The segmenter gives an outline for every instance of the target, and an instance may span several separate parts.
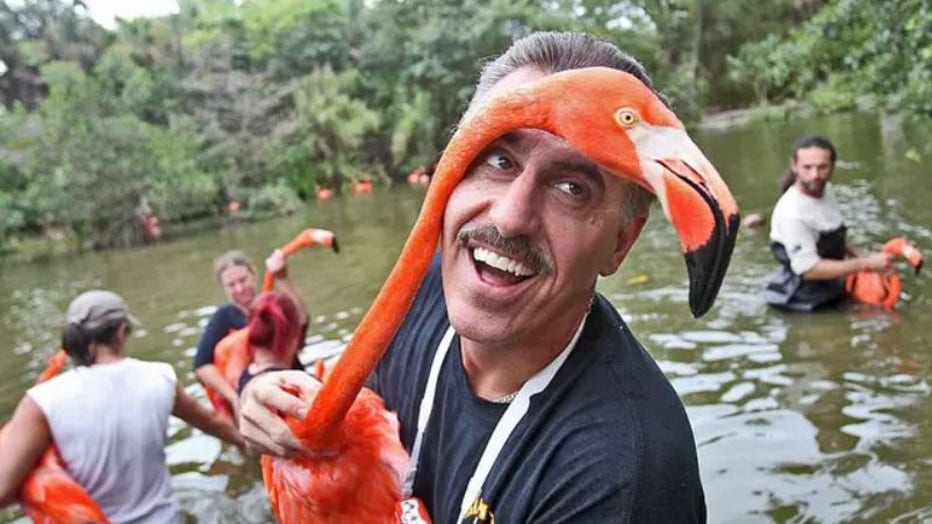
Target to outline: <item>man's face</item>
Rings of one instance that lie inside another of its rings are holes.
[[[831,151],[814,146],[797,150],[794,157],[791,168],[797,174],[797,185],[803,193],[816,198],[822,198],[825,186],[830,179],[833,171],[833,165],[831,159]]]
[[[451,196],[444,214],[442,249],[443,282],[448,313],[455,329],[465,338],[488,345],[547,343],[566,335],[567,318],[574,324],[590,299],[598,274],[613,274],[638,235],[647,217],[622,222],[621,203],[627,185],[612,175],[604,174],[588,159],[562,139],[543,131],[526,129],[500,137],[479,156]],[[505,77],[490,93],[511,79]],[[513,73],[527,76],[527,71]]]
[[[232,265],[224,269],[220,274],[220,282],[228,299],[236,305],[242,308],[249,308],[256,295],[256,283],[254,273],[244,266],[240,265]]]

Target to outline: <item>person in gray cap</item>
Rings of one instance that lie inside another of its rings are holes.
[[[70,474],[97,502],[112,523],[181,523],[181,507],[172,492],[164,448],[169,416],[173,415],[206,432],[241,447],[245,443],[233,424],[205,408],[183,391],[170,364],[144,361],[126,356],[126,344],[133,326],[138,324],[119,295],[106,290],[92,290],[81,294],[70,303],[67,312],[67,323],[62,332],[62,345],[75,364],[74,369],[31,388],[20,402],[9,424],[8,438],[0,450],[0,506],[13,502],[20,486],[46,448],[54,442]]]

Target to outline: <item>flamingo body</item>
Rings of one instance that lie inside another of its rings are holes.
[[[37,383],[41,383],[54,377],[61,373],[67,365],[68,361],[68,354],[62,349],[61,349],[53,355],[49,360],[46,368],[40,375],[37,380]]]
[[[238,385],[240,377],[251,361],[248,339],[249,332],[247,327],[231,332],[217,343],[214,354],[214,364],[228,383],[235,389]],[[216,411],[232,421],[233,415],[231,405],[217,392],[210,387],[206,388],[208,398]]]
[[[25,513],[37,524],[71,524],[108,523],[109,521],[97,504],[80,485],[75,482],[64,468],[58,449],[51,445],[44,453],[37,466],[25,481],[20,492],[21,502]]]
[[[372,193],[373,189],[373,185],[372,182],[365,180],[351,183],[350,189],[352,194],[359,194]]]
[[[900,276],[895,272],[884,273],[870,270],[863,270],[849,275],[845,280],[845,288],[850,297],[857,302],[870,305],[880,306],[889,310],[893,310],[899,298],[902,287]],[[889,240],[883,247],[881,251],[886,254],[896,257],[902,257],[918,272],[923,263],[923,255],[909,241],[902,237]]]
[[[341,427],[338,447],[328,451],[327,455],[290,460],[267,456],[262,457],[263,477],[276,515],[282,524],[303,523],[390,523],[401,500],[401,482],[409,460],[408,454],[398,441],[398,421],[394,414],[387,411],[381,398],[369,389],[363,389],[350,409]],[[288,419],[289,426],[298,438],[302,437],[302,420]]]
[[[36,524],[79,524],[96,523],[109,524],[109,520],[91,496],[70,476],[56,447],[52,444],[45,451],[30,474],[26,478],[20,488],[19,499],[23,510]],[[40,376],[38,382],[43,382],[56,376],[64,367],[67,361],[67,354],[61,349],[50,360],[46,369]],[[0,431],[0,446],[2,446],[10,427],[5,425]]]

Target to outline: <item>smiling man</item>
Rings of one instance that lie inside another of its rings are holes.
[[[766,301],[772,306],[792,311],[807,312],[835,304],[845,297],[844,276],[863,270],[882,271],[889,268],[892,257],[883,253],[861,256],[858,248],[846,240],[846,228],[829,183],[833,173],[836,159],[836,148],[826,137],[808,136],[800,139],[794,146],[789,165],[783,179],[784,192],[774,210],[771,221],[771,249],[782,268],[771,276],[765,294]]]
[[[368,384],[400,418],[402,444],[411,451],[416,469],[410,472],[410,493],[421,499],[435,523],[502,523],[705,522],[706,514],[693,437],[683,406],[668,381],[607,300],[595,292],[597,277],[614,274],[641,232],[653,196],[644,189],[606,173],[563,139],[540,130],[522,129],[502,136],[485,148],[452,193],[444,211],[441,254],[428,273],[403,324]],[[472,106],[505,90],[566,70],[600,65],[628,72],[650,87],[650,80],[642,66],[610,44],[578,33],[537,33],[519,41],[484,69]],[[241,430],[254,448],[277,455],[301,452],[301,447],[268,408],[301,416],[307,406],[279,389],[284,383],[311,390],[318,386],[305,376],[284,372],[256,379],[244,393]]]

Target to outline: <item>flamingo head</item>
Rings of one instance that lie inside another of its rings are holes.
[[[475,125],[491,126],[501,133],[522,127],[543,129],[563,138],[610,174],[643,187],[657,196],[667,217],[678,233],[690,281],[689,305],[694,316],[701,316],[711,307],[723,280],[735,241],[740,220],[736,202],[719,174],[687,134],[682,123],[651,89],[633,75],[612,68],[594,67],[556,73],[493,97],[469,112],[460,131]]]
[[[923,264],[923,256],[920,250],[903,237],[900,237],[889,240],[882,248],[882,252],[894,256],[901,256],[906,259],[909,264],[915,268],[916,275],[918,274]]]

